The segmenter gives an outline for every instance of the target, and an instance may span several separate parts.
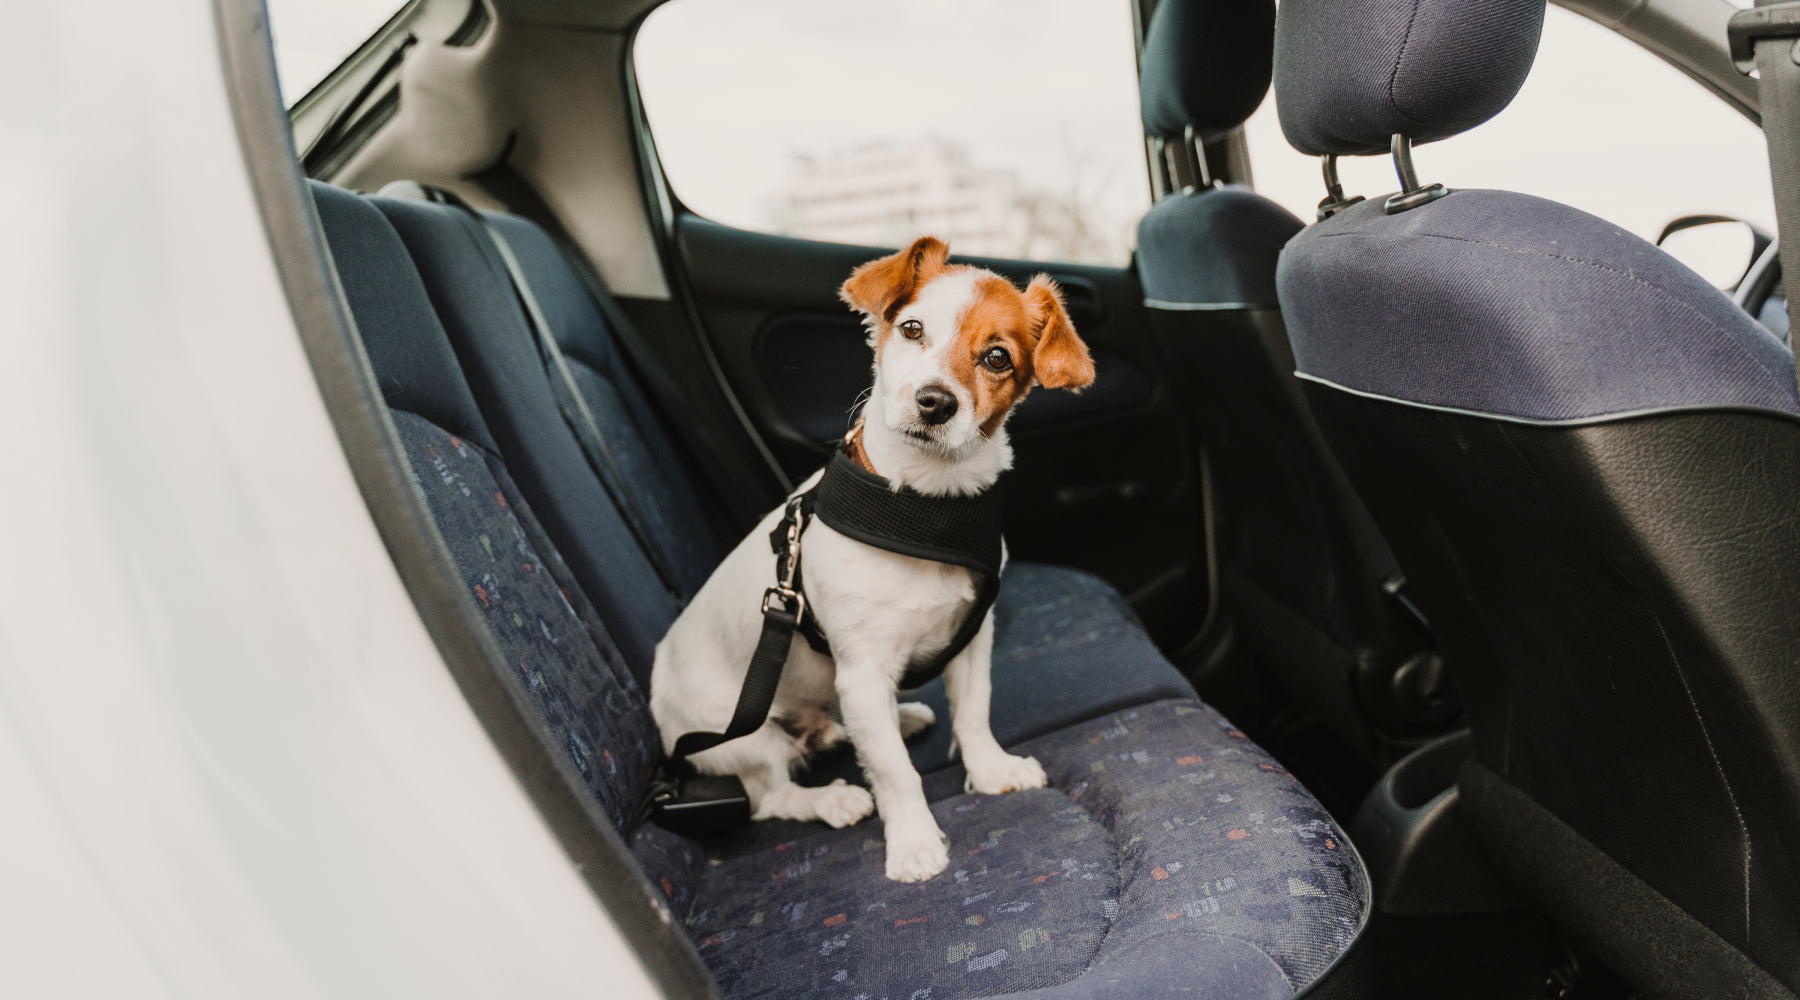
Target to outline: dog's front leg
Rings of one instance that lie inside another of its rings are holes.
[[[993,735],[990,722],[991,680],[991,661],[993,638],[993,614],[991,609],[974,639],[946,666],[945,681],[952,710],[952,732],[961,752],[966,772],[965,791],[983,794],[994,794],[1043,787],[1046,783],[1045,771],[1034,758],[1010,755],[1000,746]]]
[[[872,787],[876,806],[886,828],[886,876],[900,882],[923,882],[943,870],[948,862],[947,841],[930,812],[919,775],[911,763],[901,735],[895,688],[889,672],[877,661],[841,656],[838,662],[836,684],[843,723]]]

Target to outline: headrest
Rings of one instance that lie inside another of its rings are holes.
[[[1535,55],[1544,18],[1545,0],[1283,0],[1277,25],[1274,55],[1276,96],[1281,124],[1290,144],[1310,155],[1387,152],[1393,133],[1404,133],[1416,144],[1445,138],[1477,126],[1505,108],[1525,81]]]
[[[1190,124],[1199,138],[1207,139],[1237,127],[1255,111],[1268,91],[1271,75],[1275,13],[1274,0],[1162,0],[1155,8],[1145,42],[1140,71],[1141,115],[1148,134],[1167,140],[1181,139]]]

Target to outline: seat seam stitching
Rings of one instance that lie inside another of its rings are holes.
[[[1402,41],[1400,49],[1396,56],[1393,68],[1389,75],[1387,87],[1387,100],[1389,106],[1406,124],[1423,127],[1424,123],[1413,118],[1399,106],[1395,92],[1398,76],[1404,61],[1406,52],[1416,20],[1420,6],[1419,0],[1414,0]]]
[[[1752,842],[1741,808],[1698,705],[1678,655],[1670,642],[1660,616],[1653,616],[1661,639],[1686,695],[1717,773],[1724,787],[1742,837],[1744,852],[1743,876],[1744,930],[1747,945],[1750,937],[1751,915],[1751,888]]]

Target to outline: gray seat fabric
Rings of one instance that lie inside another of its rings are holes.
[[[1280,120],[1287,139],[1297,150],[1312,155],[1385,153],[1393,134],[1404,133],[1417,145],[1454,135],[1484,122],[1508,105],[1526,78],[1535,55],[1545,10],[1544,0],[1383,0],[1377,3],[1304,3],[1283,8],[1275,42],[1274,70]]]
[[[1787,348],[1700,278],[1645,241],[1568,206],[1505,191],[1455,190],[1434,201],[1391,212],[1375,197],[1309,227],[1283,250],[1277,285],[1309,400],[1326,434],[1407,567],[1415,598],[1434,624],[1467,704],[1476,753],[1458,782],[1474,831],[1528,899],[1647,995],[1790,997],[1800,986],[1800,880],[1792,836],[1800,818],[1800,531],[1792,496],[1800,477],[1800,405]],[[1529,0],[1284,0],[1275,73],[1284,130],[1303,152],[1348,154],[1387,149],[1394,130],[1421,141],[1444,138],[1498,113],[1518,89],[1537,45],[1543,3]]]
[[[1440,729],[1454,714],[1453,705],[1397,696],[1390,675],[1409,661],[1432,655],[1428,638],[1381,589],[1397,571],[1396,561],[1318,435],[1293,376],[1294,367],[1277,302],[1275,275],[1281,249],[1303,226],[1290,212],[1245,187],[1227,185],[1173,191],[1158,199],[1139,224],[1137,266],[1149,315],[1168,352],[1198,384],[1182,401],[1207,448],[1217,492],[1221,608],[1252,657],[1270,669],[1283,686],[1367,759],[1380,764],[1400,740]],[[1241,125],[1267,94],[1275,22],[1271,3],[1227,0],[1162,0],[1152,17],[1142,64],[1141,103],[1146,131],[1169,142],[1215,138]]]
[[[1440,200],[1396,216],[1385,215],[1380,199],[1365,201],[1314,227],[1291,245],[1282,264],[1281,287],[1300,376],[1348,390],[1417,404],[1536,422],[1576,422],[1688,407],[1743,407],[1800,413],[1789,350],[1777,338],[1700,277],[1658,248],[1582,211],[1536,197],[1503,191],[1457,190]]]

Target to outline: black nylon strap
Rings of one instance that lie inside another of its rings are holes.
[[[777,581],[795,580],[794,596],[783,600],[776,587],[765,592],[762,629],[731,719],[723,733],[691,732],[679,737],[669,757],[673,766],[680,767],[687,757],[754,732],[766,721],[790,650],[793,635],[807,614],[807,604],[798,589],[799,548],[792,548],[796,565],[789,567],[789,537],[798,538],[811,508],[811,491],[790,499],[783,515],[770,537],[777,554]]]
[[[523,308],[538,345],[541,360],[546,369],[558,409],[586,459],[666,591],[682,606],[686,599],[662,544],[646,525],[617,460],[608,447],[589,406],[576,384],[552,330],[509,243],[487,217],[451,192],[427,188],[431,197],[464,210],[481,228],[503,263],[512,287]]]
[[[848,537],[888,551],[959,566],[997,577],[1002,559],[1002,496],[998,484],[975,496],[926,496],[908,489],[895,490],[886,479],[862,468],[841,449],[836,449],[819,483],[816,513],[821,521]]]
[[[1800,293],[1800,65],[1796,65],[1796,44],[1800,39],[1800,5],[1759,0],[1756,9],[1735,14],[1733,20],[1757,20],[1756,15],[1769,22],[1768,34],[1754,37],[1754,57],[1759,79],[1758,86],[1761,120],[1769,152],[1779,242],[1777,250],[1786,287],[1790,326],[1793,330],[1795,293]],[[1794,337],[1796,385],[1800,388],[1800,337]],[[1784,11],[1763,11],[1768,7],[1783,7]]]
[[[671,758],[678,761],[753,732],[766,721],[789,653],[797,622],[795,616],[786,609],[772,607],[764,613],[764,624],[746,674],[745,682],[730,722],[723,733],[689,732],[678,739],[671,753]]]
[[[841,447],[834,452],[817,487],[816,516],[828,526],[850,538],[883,550],[967,568],[983,575],[977,599],[946,646],[928,662],[910,665],[898,683],[902,690],[912,690],[934,679],[974,638],[997,597],[1003,552],[1002,535],[1003,496],[998,483],[974,496],[928,496],[903,488],[895,491],[888,480],[859,466]]]

